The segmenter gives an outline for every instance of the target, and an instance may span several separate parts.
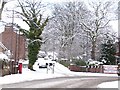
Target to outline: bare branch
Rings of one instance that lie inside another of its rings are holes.
[[[105,28],[111,20],[108,20],[103,26],[99,27],[99,29]]]
[[[7,4],[7,1],[3,0],[2,3],[1,7],[0,8],[0,19],[1,21],[1,17],[5,4]]]

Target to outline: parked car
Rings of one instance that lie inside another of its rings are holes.
[[[117,72],[118,76],[120,76],[120,63],[118,63]]]

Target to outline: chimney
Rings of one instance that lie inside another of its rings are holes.
[[[11,25],[5,25],[5,31],[13,31],[13,26]]]

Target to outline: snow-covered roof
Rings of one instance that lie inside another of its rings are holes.
[[[96,64],[94,65],[104,64],[102,62],[96,61],[90,61],[89,64]]]
[[[9,50],[1,43],[3,42],[0,42],[0,46],[5,50]]]
[[[6,55],[1,52],[0,53],[0,60],[7,59],[8,60],[9,59],[7,55]]]

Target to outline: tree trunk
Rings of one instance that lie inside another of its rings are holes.
[[[33,68],[33,64],[32,66],[29,62],[28,66],[28,70],[29,69],[33,71],[35,71]]]
[[[95,59],[96,52],[95,54],[96,42],[94,41],[93,40],[92,45],[91,58],[92,60],[96,60]]]

